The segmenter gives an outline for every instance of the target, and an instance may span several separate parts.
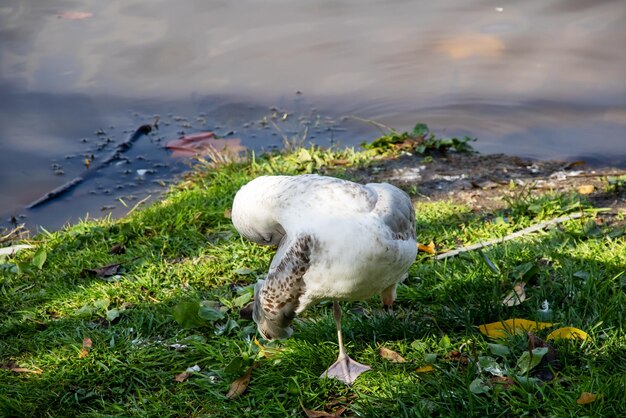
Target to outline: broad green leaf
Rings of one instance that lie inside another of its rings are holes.
[[[36,268],[40,270],[41,270],[47,258],[47,253],[44,248],[39,248],[35,253],[31,262],[32,265]]]
[[[224,313],[223,313],[217,309],[204,305],[199,307],[197,313],[200,318],[208,321],[213,322],[224,318]]]
[[[451,348],[451,343],[450,338],[446,335],[444,335],[440,340],[438,344],[438,347],[442,349],[448,349],[450,346]]]
[[[104,310],[108,308],[110,304],[110,299],[106,298],[101,299],[97,300],[93,303],[93,305],[94,307],[99,310]]]
[[[230,317],[225,324],[221,326],[218,326],[218,328],[215,332],[216,335],[229,335],[234,329],[239,327],[238,323]]]
[[[429,129],[427,125],[428,124],[421,123],[417,123],[419,124],[416,124],[412,132],[413,136],[425,136],[429,133]]]
[[[436,353],[426,353],[424,356],[424,361],[427,363],[433,363],[436,361],[437,355]]]
[[[516,366],[520,373],[524,375],[526,374],[540,363],[543,357],[548,351],[548,347],[539,347],[532,350],[532,352],[524,351],[518,360]]]
[[[507,356],[510,352],[510,351],[509,347],[505,346],[506,345],[491,343],[487,343],[488,346],[492,354],[502,357],[503,357]]]
[[[225,367],[224,372],[227,374],[239,374],[243,371],[246,366],[247,368],[247,362],[241,357],[236,357],[231,360],[231,362]]]
[[[472,393],[478,394],[482,394],[487,392],[491,389],[490,388],[481,378],[475,378],[470,384],[469,388]]]
[[[241,295],[234,299],[234,306],[238,307],[240,308],[245,306],[252,298],[253,294],[249,292]]]
[[[482,369],[494,375],[498,376],[502,376],[506,374],[506,370],[500,367],[500,366],[494,358],[487,356],[479,356],[479,363]]]
[[[196,301],[192,301],[188,302],[182,302],[173,307],[173,316],[176,321],[184,328],[193,328],[198,327],[204,324],[204,322],[199,316],[200,304]]]
[[[120,316],[120,311],[117,309],[111,309],[106,312],[106,317],[108,321],[112,321],[116,319]]]

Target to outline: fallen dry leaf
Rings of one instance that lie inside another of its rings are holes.
[[[85,337],[83,341],[83,345],[80,351],[79,356],[80,359],[87,357],[89,353],[89,349],[91,349],[93,344],[92,340],[88,337]]]
[[[236,379],[231,383],[230,388],[226,396],[230,399],[234,399],[238,397],[245,392],[248,387],[251,378],[252,372],[259,364],[255,362],[252,366],[250,366],[244,374],[240,377]]]
[[[224,218],[229,219],[233,218],[232,217],[232,209],[230,208],[226,208],[224,212]]]
[[[582,392],[580,396],[576,401],[577,404],[581,405],[585,405],[593,402],[597,399],[597,395],[594,394],[589,392]]]
[[[510,377],[508,376],[492,376],[489,382],[489,383],[492,387],[497,385],[500,386],[505,390],[514,385],[515,385],[515,381]]]
[[[321,411],[317,410],[311,410],[304,407],[300,399],[300,404],[304,412],[308,418],[335,418],[340,417],[347,408],[345,407],[341,407],[337,409],[332,412]]]
[[[126,250],[124,244],[117,244],[112,247],[111,246],[110,252],[111,254],[118,255],[124,254]]]
[[[346,409],[345,407],[338,408],[338,409],[330,413],[325,411],[311,410],[307,409],[303,407],[304,408],[302,408],[307,417],[312,418],[336,418],[341,416]]]
[[[184,136],[178,139],[170,141],[165,144],[165,148],[173,150],[172,157],[189,157],[199,155],[204,155],[225,154],[229,156],[236,156],[241,152],[246,150],[247,148],[241,144],[241,139],[237,138],[217,139],[214,133],[210,132],[205,132]]]
[[[426,373],[434,371],[434,367],[430,365],[425,365],[427,366],[423,366],[417,369],[416,370],[417,373]]]
[[[587,184],[586,185],[582,185],[578,187],[578,193],[584,195],[590,194],[594,192],[596,186]]]
[[[532,331],[536,329],[541,329],[553,326],[555,324],[540,322],[517,318],[512,318],[507,320],[480,325],[478,327],[480,332],[487,336],[495,338],[500,338],[505,337],[510,334],[515,334],[519,332],[525,332]]]
[[[121,264],[117,263],[113,263],[115,264],[110,264],[105,266],[93,269],[84,269],[81,274],[82,276],[89,275],[94,275],[98,277],[105,277],[112,276],[118,273]]]
[[[425,252],[429,254],[434,255],[436,252],[435,245],[433,241],[431,241],[428,245],[418,244],[418,251]]]
[[[175,375],[174,378],[175,381],[181,383],[185,381],[190,377],[192,373],[186,371]]]
[[[13,371],[11,372],[20,373],[27,373],[40,374],[43,372],[40,370],[33,370],[25,368],[20,367],[16,367],[9,370]]]
[[[516,306],[520,304],[525,301],[527,297],[525,293],[525,288],[526,282],[519,282],[514,285],[513,290],[506,295],[502,302],[503,305],[510,307]]]
[[[563,327],[557,329],[553,331],[547,336],[546,340],[557,339],[579,339],[584,341],[589,338],[588,334],[581,330],[574,327]]]
[[[40,370],[34,370],[21,367],[13,360],[9,360],[8,362],[4,363],[0,363],[0,369],[9,370],[16,373],[29,373],[40,374],[43,372]]]
[[[457,362],[464,366],[468,365],[469,363],[469,358],[467,353],[462,353],[458,351],[454,350],[449,352],[443,357],[446,361]]]
[[[62,12],[57,14],[57,17],[60,18],[71,20],[80,20],[88,18],[93,17],[93,13],[87,12],[68,11],[66,12]]]
[[[92,339],[88,337],[85,337],[83,341],[83,347],[86,348],[92,348],[93,344]]]
[[[406,362],[406,359],[396,352],[392,350],[388,349],[384,347],[380,347],[379,352],[380,356],[386,359],[396,363],[402,363]]]

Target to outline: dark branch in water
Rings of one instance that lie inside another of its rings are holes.
[[[142,136],[150,133],[153,128],[149,125],[142,125],[131,135],[123,142],[117,145],[113,152],[98,165],[81,176],[76,177],[70,181],[48,192],[27,206],[28,209],[32,209],[60,196],[73,188],[95,174],[98,170],[107,166],[112,162],[119,160],[122,156],[122,154],[130,148],[134,142]]]

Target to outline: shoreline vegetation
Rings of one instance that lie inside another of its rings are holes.
[[[411,133],[390,132],[360,150],[289,147],[284,152],[239,159],[221,154],[218,164],[203,160],[160,200],[121,219],[83,222],[55,232],[44,231],[31,239],[21,239],[19,231],[0,234],[0,246],[31,245],[12,254],[0,254],[0,415],[5,416],[501,416],[619,416],[626,408],[626,338],[624,334],[626,303],[626,173],[613,168],[589,169],[578,163],[541,162],[503,155],[482,155],[471,152],[471,140],[439,138],[419,123]],[[423,246],[405,282],[400,286],[393,314],[383,313],[378,300],[346,303],[344,330],[355,358],[373,366],[350,387],[318,376],[335,357],[334,324],[327,302],[312,308],[295,322],[292,339],[270,343],[256,340],[256,329],[247,312],[255,282],[265,274],[274,250],[242,240],[228,219],[233,196],[242,185],[258,175],[318,173],[363,182],[388,181],[410,194],[416,211],[418,239]],[[471,248],[452,257],[442,257],[459,248]]]

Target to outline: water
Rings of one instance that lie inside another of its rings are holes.
[[[128,210],[115,198],[133,196],[135,202],[157,193],[172,176],[186,169],[185,162],[174,162],[161,144],[183,132],[211,130],[224,134],[232,130],[248,146],[257,150],[280,144],[280,136],[256,123],[276,107],[291,113],[284,130],[301,133],[298,117],[325,122],[324,128],[315,129],[312,140],[326,145],[332,141],[327,127],[334,127],[332,142],[355,145],[378,134],[371,126],[340,122],[340,116],[352,114],[376,120],[399,129],[410,129],[416,121],[426,122],[439,133],[479,137],[476,147],[483,152],[502,152],[535,158],[584,159],[590,163],[626,166],[626,3],[622,0],[442,1],[434,2],[386,1],[226,1],[196,0],[181,2],[146,0],[96,2],[84,0],[2,0],[0,14],[0,214],[27,216],[19,221],[54,228],[83,216]],[[83,160],[99,141],[94,132],[101,129],[117,142],[142,123],[151,122],[156,113],[166,122],[155,135],[137,144],[131,152],[130,174],[112,166],[97,179],[39,210],[23,210],[23,206],[84,170]],[[157,167],[149,178],[136,178],[136,169]],[[53,175],[52,164],[62,165],[65,175]],[[74,15],[57,16],[65,12],[90,13],[90,17]]]

